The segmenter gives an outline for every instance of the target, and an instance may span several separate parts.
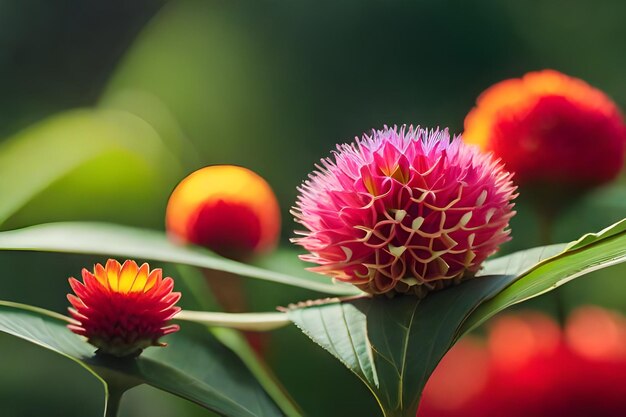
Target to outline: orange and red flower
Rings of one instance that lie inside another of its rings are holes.
[[[166,215],[166,226],[168,233],[173,239],[188,243],[192,243],[207,247],[220,254],[237,258],[244,258],[250,255],[269,251],[277,245],[280,229],[280,210],[276,197],[267,182],[257,174],[243,167],[228,165],[217,165],[203,168],[186,177],[176,188],[169,199]]]
[[[516,181],[522,185],[531,184],[556,184],[578,189],[582,189],[610,181],[617,176],[623,167],[626,148],[626,129],[620,110],[604,93],[590,86],[583,81],[552,70],[531,72],[518,79],[509,79],[498,83],[489,88],[479,96],[476,107],[472,109],[465,119],[464,140],[494,154],[504,161],[508,170],[516,173]]]
[[[465,338],[446,355],[429,381],[423,395],[418,417],[527,417],[577,416],[616,417],[626,415],[626,321],[623,316],[597,307],[585,307],[573,312],[564,330],[546,316],[536,313],[505,316],[494,321],[488,330],[488,337],[484,342],[475,337]]]
[[[126,260],[122,266],[117,260],[109,259],[104,268],[101,264],[96,264],[93,273],[86,269],[82,270],[83,283],[71,277],[69,283],[75,294],[68,294],[68,299],[73,306],[69,311],[75,322],[67,326],[72,331],[87,338],[88,342],[98,348],[96,352],[121,357],[139,355],[144,348],[151,346],[166,346],[158,341],[160,337],[179,330],[179,326],[166,324],[181,310],[174,305],[182,295],[177,292],[172,292],[174,283],[171,277],[162,278],[162,269],[150,270],[148,264],[143,264],[140,268],[134,261]]]

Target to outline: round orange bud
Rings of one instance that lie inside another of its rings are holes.
[[[235,258],[243,258],[268,251],[275,247],[279,237],[280,227],[280,210],[276,197],[267,182],[257,174],[243,167],[228,165],[216,165],[203,168],[194,172],[183,180],[175,189],[169,199],[166,214],[166,228],[169,236],[175,240],[204,246],[222,255]]]
[[[466,117],[465,124],[464,140],[494,154],[503,160],[508,170],[515,173],[516,182],[521,185],[557,185],[569,189],[582,189],[610,181],[616,177],[623,167],[626,148],[626,129],[619,108],[604,93],[590,86],[583,81],[552,70],[526,73],[522,78],[505,80],[494,85],[480,95],[476,105]]]

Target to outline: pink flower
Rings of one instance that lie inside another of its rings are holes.
[[[511,176],[498,161],[461,141],[460,137],[450,138],[447,130],[435,131],[403,126],[400,130],[387,128],[373,132],[352,144],[338,145],[332,159],[325,158],[299,189],[301,193],[293,210],[296,220],[308,230],[295,233],[302,236],[292,240],[309,251],[302,259],[319,265],[312,270],[352,284],[372,294],[392,292],[413,293],[421,296],[430,290],[437,289],[471,276],[480,268],[481,263],[509,238],[508,221],[514,215],[512,201],[516,187],[511,183]]]

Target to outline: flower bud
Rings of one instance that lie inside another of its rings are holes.
[[[276,197],[267,182],[257,174],[243,167],[228,165],[216,165],[203,168],[186,177],[176,188],[169,199],[166,215],[166,228],[169,235],[175,240],[204,246],[222,255],[240,259],[253,255],[269,251],[275,247],[279,238],[280,226],[280,210]]]
[[[166,346],[158,341],[160,337],[179,330],[179,326],[166,324],[181,310],[174,305],[181,297],[181,293],[173,292],[173,279],[168,277],[163,279],[161,269],[150,270],[148,264],[143,264],[140,268],[134,261],[126,260],[123,265],[111,258],[104,267],[100,264],[96,264],[93,273],[86,269],[82,271],[83,283],[72,277],[68,280],[74,293],[67,296],[72,306],[69,310],[74,322],[67,327],[75,333],[86,337],[88,342],[98,348],[98,353],[122,357],[139,355],[147,346]]]

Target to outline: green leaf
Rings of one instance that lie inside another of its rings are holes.
[[[290,318],[305,334],[340,360],[366,384],[378,401],[385,416],[415,416],[423,387],[439,361],[461,335],[506,307],[541,294],[563,283],[597,269],[607,267],[626,260],[626,233],[621,222],[593,236],[584,238],[568,247],[559,245],[530,249],[487,262],[480,276],[454,287],[431,294],[421,300],[411,296],[401,296],[391,299],[379,296],[305,303],[291,308],[288,313]]]
[[[241,361],[228,349],[198,326],[188,324],[179,332],[164,338],[170,346],[163,348],[149,348],[137,359],[119,359],[96,356],[92,347],[66,328],[68,318],[49,311],[15,303],[0,301],[0,330],[43,347],[66,357],[82,366],[103,382],[106,391],[111,385],[124,389],[141,384],[147,384],[189,400],[225,416],[242,417],[283,415]]]
[[[517,276],[533,268],[538,263],[544,260],[560,253],[566,248],[567,244],[556,244],[554,245],[542,246],[516,252],[511,254],[486,261],[477,275],[477,277],[493,275],[513,275]]]
[[[476,303],[496,293],[504,283],[497,277],[484,277],[448,290],[432,294],[422,300],[411,296],[401,296],[391,299],[384,297],[364,298],[326,303],[315,306],[290,309],[289,315],[293,322],[308,336],[335,356],[364,382],[375,396],[386,416],[415,416],[422,389],[437,363],[450,347],[460,323],[475,307]]]
[[[613,236],[618,235],[626,231],[626,219],[624,219],[608,227],[599,232],[595,233],[590,233],[586,234],[577,240],[571,243],[566,247],[566,251],[574,251],[576,250],[592,244],[600,240],[609,238]]]
[[[181,264],[228,272],[235,274],[308,289],[324,293],[342,295],[359,292],[353,286],[326,283],[298,277],[238,262],[222,257],[198,247],[175,245],[168,240],[164,233],[155,231],[102,223],[89,223],[67,222],[40,225],[0,233],[0,250],[31,250],[35,251],[92,254],[154,260]]]
[[[230,328],[207,326],[208,331],[212,333],[219,341],[233,351],[247,367],[268,394],[276,403],[287,417],[301,417],[301,413],[298,407],[267,366],[252,348],[242,333]],[[195,308],[206,310],[217,310],[221,309],[214,298],[201,271],[193,267],[178,265],[178,283],[186,287],[184,303],[188,303]]]
[[[522,271],[511,271],[507,273],[515,275],[515,281],[496,296],[481,305],[477,309],[464,323],[458,337],[476,327],[497,313],[511,306],[550,291],[567,282],[591,272],[624,262],[626,258],[626,218],[596,233],[587,234],[564,247],[563,251],[549,258],[540,260],[533,266]]]

